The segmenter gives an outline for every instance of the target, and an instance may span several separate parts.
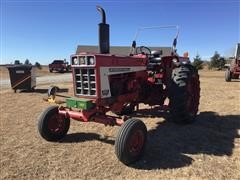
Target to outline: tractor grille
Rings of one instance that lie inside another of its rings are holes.
[[[75,81],[76,85],[75,88],[76,95],[94,96],[96,96],[96,84],[95,73],[95,69],[91,68],[76,68],[75,71]]]

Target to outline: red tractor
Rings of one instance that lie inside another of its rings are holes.
[[[147,139],[147,129],[144,123],[140,120],[126,116],[139,108],[140,103],[148,104],[150,106],[159,106],[166,107],[167,98],[169,102],[167,108],[170,113],[172,121],[179,123],[192,123],[197,115],[200,95],[200,85],[198,72],[190,63],[189,58],[185,57],[180,57],[176,52],[177,37],[174,39],[172,53],[168,56],[161,56],[161,51],[153,51],[145,46],[136,47],[136,41],[133,41],[130,56],[120,56],[109,53],[109,26],[106,22],[105,11],[98,5],[97,10],[102,14],[102,23],[99,24],[99,53],[82,53],[71,56],[71,60],[74,92],[75,97],[66,99],[66,106],[52,106],[46,109],[41,115],[38,122],[38,129],[41,136],[48,141],[57,141],[63,138],[68,131],[70,124],[70,119],[85,122],[95,122],[112,126],[116,125],[121,126],[115,141],[115,152],[118,159],[126,165],[130,164],[138,160],[143,154]],[[108,115],[109,110],[116,115]]]
[[[235,56],[233,60],[232,60],[230,65],[225,65],[228,66],[226,71],[225,74],[225,78],[226,82],[230,82],[232,78],[233,79],[239,79],[240,73],[240,44],[239,42],[236,46]]]

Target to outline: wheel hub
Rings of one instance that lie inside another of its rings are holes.
[[[49,119],[48,124],[48,128],[51,132],[55,134],[59,134],[59,133],[63,132],[65,125],[63,117],[64,118],[62,115],[58,114],[57,114],[55,115],[54,115]]]
[[[136,155],[141,152],[142,148],[144,144],[144,135],[142,131],[139,130],[137,131],[131,136],[129,141],[128,146],[129,153],[133,154],[131,155]]]

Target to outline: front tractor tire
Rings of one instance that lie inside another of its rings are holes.
[[[115,152],[117,157],[120,161],[126,165],[128,165],[140,159],[140,158],[143,154],[145,147],[147,139],[147,129],[145,125],[141,120],[135,119],[129,119],[121,126],[116,138],[115,143]]]
[[[38,130],[42,138],[43,138],[48,141],[57,141],[63,138],[67,133],[69,129],[70,125],[70,119],[65,117],[65,116],[59,114],[58,111],[58,106],[51,106],[49,107],[43,111],[38,120]]]
[[[230,69],[227,69],[225,72],[225,80],[226,82],[230,82],[231,80],[231,73]]]
[[[194,121],[198,111],[199,102],[200,98],[200,84],[198,72],[196,68],[189,64],[185,64],[173,69],[172,74],[172,75],[169,86],[169,96],[170,104],[169,102],[170,116],[172,121],[176,123],[181,123],[185,124],[187,123],[191,123]]]

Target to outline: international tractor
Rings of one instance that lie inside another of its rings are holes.
[[[225,74],[225,80],[226,82],[230,82],[233,79],[239,79],[240,75],[240,44],[239,42],[236,46],[236,49],[234,58],[231,62],[231,64],[224,65],[228,67],[227,68]]]
[[[67,134],[70,124],[70,119],[85,122],[95,122],[113,126],[115,125],[120,127],[115,140],[115,153],[118,159],[123,163],[128,165],[136,161],[143,155],[147,140],[147,128],[143,122],[128,115],[139,109],[139,104],[142,103],[151,106],[165,107],[164,109],[170,114],[170,118],[173,122],[180,123],[192,123],[197,115],[200,95],[200,85],[198,71],[191,65],[188,57],[181,57],[176,53],[177,35],[174,39],[171,55],[163,56],[161,50],[152,50],[146,46],[137,46],[136,39],[133,42],[128,56],[122,56],[110,53],[109,32],[109,25],[106,23],[105,10],[97,5],[97,9],[100,13],[102,17],[102,21],[99,25],[99,52],[93,53],[86,52],[77,54],[71,56],[71,62],[73,82],[74,97],[66,98],[66,102],[65,106],[51,106],[44,110],[40,116],[38,122],[38,129],[41,136],[48,141],[57,141],[63,138]],[[145,28],[141,28],[139,32]]]

